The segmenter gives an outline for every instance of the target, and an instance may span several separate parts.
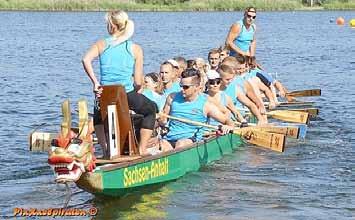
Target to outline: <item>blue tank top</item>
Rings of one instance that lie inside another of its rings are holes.
[[[237,91],[238,88],[239,92],[243,92],[244,94],[244,89],[243,89],[237,84],[240,84],[240,79],[237,78],[239,77],[235,77],[233,81],[228,85],[224,91],[232,100],[233,104],[238,108],[242,108],[244,105],[238,100],[236,95]]]
[[[164,89],[163,93],[166,97],[172,93],[180,92],[181,90],[180,86],[178,82],[174,82],[170,88],[166,89]]]
[[[255,69],[251,69],[246,75],[245,73],[244,79],[246,80],[253,79],[251,78],[256,77],[257,70]]]
[[[221,91],[220,94],[220,101],[222,105],[222,106],[226,107],[227,105],[227,96],[226,98],[227,94],[223,91]],[[209,119],[208,123],[212,125],[220,125],[221,123],[212,118],[209,118]]]
[[[105,85],[120,84],[124,86],[127,93],[134,90],[133,83],[133,78],[132,76],[134,72],[134,67],[135,61],[132,50],[132,41],[127,41],[120,43],[122,44],[114,45],[112,44],[114,39],[111,37],[105,39],[105,48],[102,54],[100,54],[100,69],[101,77],[100,81],[101,85]]]
[[[250,51],[249,50],[252,40],[254,39],[255,27],[253,23],[248,30],[243,23],[243,18],[236,23],[240,25],[240,32],[236,39],[235,37],[234,43],[238,48],[244,52]],[[236,52],[232,50],[231,51],[231,56],[235,56],[236,54]]]
[[[163,96],[149,89],[144,89],[142,93],[145,96],[149,99],[157,104],[159,110],[160,112],[163,108],[165,103],[165,99],[164,101]]]
[[[236,76],[234,80],[234,82],[238,87],[239,85],[239,87],[244,94],[245,92],[245,88],[244,86],[245,78],[241,76]]]
[[[181,92],[178,92],[173,99],[171,105],[170,115],[173,116],[190,120],[204,123],[207,121],[207,117],[204,112],[204,107],[207,101],[207,97],[205,95],[199,94],[195,100],[191,102],[186,102]],[[187,123],[182,122],[175,120],[169,120],[169,131],[166,137],[167,141],[177,141],[181,139],[195,138],[199,142],[201,140],[203,135],[203,131],[205,131],[204,127],[194,125]]]
[[[169,95],[173,93],[176,93],[181,91],[181,88],[178,82],[174,82],[170,88],[166,89],[163,90],[163,95],[162,93],[163,99],[165,99],[166,100]]]

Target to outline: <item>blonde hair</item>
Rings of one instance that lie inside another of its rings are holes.
[[[124,11],[120,10],[116,11],[111,11],[106,13],[105,18],[106,21],[111,29],[115,27],[117,28],[116,31],[120,33],[124,32],[127,26],[127,24],[129,20],[128,14]]]
[[[158,94],[162,94],[163,92],[163,85],[162,80],[160,74],[159,74],[155,72],[152,72],[147,74],[143,77],[146,78],[150,78],[155,85],[156,85],[155,90]],[[144,81],[144,87],[147,88],[146,84],[145,83]]]

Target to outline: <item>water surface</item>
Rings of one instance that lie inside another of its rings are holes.
[[[341,15],[348,20],[355,17],[354,12],[258,12],[257,25],[257,57],[267,71],[277,73],[279,79],[292,89],[322,88],[322,97],[314,98],[321,111],[319,118],[311,123],[306,140],[299,142],[291,141],[283,155],[251,146],[246,146],[197,172],[191,173],[176,181],[148,189],[140,195],[130,195],[121,199],[95,197],[73,186],[74,195],[70,203],[71,207],[87,208],[93,205],[99,208],[99,219],[353,219],[355,210],[354,195],[354,151],[355,93],[355,29],[337,26],[329,21]],[[0,68],[0,85],[2,89],[0,115],[2,122],[0,133],[0,188],[2,192],[0,199],[0,215],[6,218],[12,216],[13,207],[36,208],[61,207],[65,198],[65,186],[54,184],[52,172],[47,164],[47,155],[28,152],[27,135],[33,129],[45,121],[47,130],[58,130],[60,121],[60,102],[69,97],[73,104],[83,97],[92,105],[91,85],[81,66],[81,57],[91,44],[107,35],[102,13],[0,12]],[[145,72],[156,71],[162,61],[178,55],[188,58],[199,57],[206,58],[209,49],[222,45],[231,24],[241,17],[242,13],[205,12],[161,13],[129,13],[136,24],[135,41],[142,45],[145,53]]]

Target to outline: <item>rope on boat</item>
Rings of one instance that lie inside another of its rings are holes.
[[[68,182],[65,182],[65,184],[67,192],[67,196],[65,200],[64,207],[62,208],[67,208],[67,206],[71,198],[72,194],[71,190],[68,184]]]

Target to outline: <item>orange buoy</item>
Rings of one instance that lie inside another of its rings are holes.
[[[338,17],[336,20],[336,24],[339,25],[344,25],[345,21],[343,17]]]
[[[349,23],[350,27],[355,28],[355,19],[351,19]]]

